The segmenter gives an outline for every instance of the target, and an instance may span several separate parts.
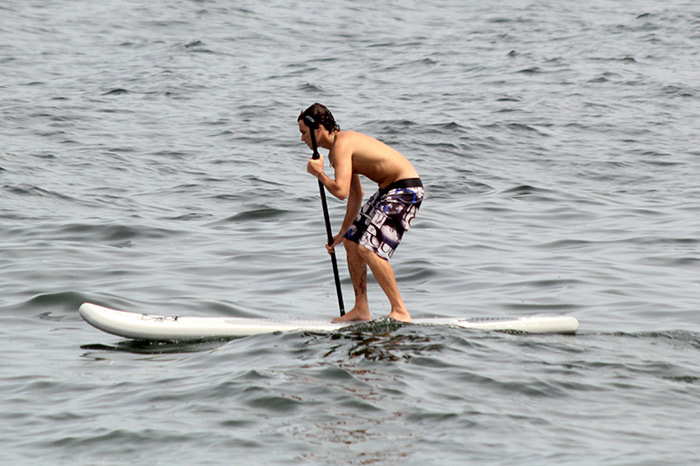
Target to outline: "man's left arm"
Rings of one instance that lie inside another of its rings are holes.
[[[353,173],[351,180],[351,184],[345,216],[339,233],[333,237],[333,243],[327,246],[329,252],[332,252],[336,246],[342,242],[344,235],[353,223],[362,206],[363,195],[364,193],[359,176],[359,175]]]

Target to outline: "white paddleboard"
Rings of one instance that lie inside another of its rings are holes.
[[[100,330],[126,338],[150,340],[191,340],[240,337],[252,335],[279,332],[302,331],[331,332],[356,325],[369,324],[365,322],[354,322],[334,323],[324,320],[280,320],[257,318],[161,316],[121,311],[89,303],[80,306],[79,312],[83,319]],[[529,333],[549,333],[572,334],[578,330],[578,320],[570,316],[530,316],[515,318],[415,318],[412,325],[443,326],[457,328],[497,331],[507,331]]]

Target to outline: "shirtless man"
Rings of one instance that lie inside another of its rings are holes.
[[[312,148],[310,130],[304,120],[309,115],[317,124],[315,135],[318,147],[329,150],[328,156],[334,171],[334,179],[324,173],[323,156],[308,161],[307,172],[318,178],[329,192],[340,200],[348,199],[346,213],[339,233],[333,237],[333,243],[326,246],[329,252],[342,242],[346,251],[348,266],[355,294],[355,304],[352,310],[333,321],[363,321],[371,319],[367,295],[367,265],[390,301],[391,309],[389,316],[399,321],[412,322],[400,294],[392,268],[388,261],[401,240],[404,232],[409,229],[423,198],[424,190],[417,172],[408,160],[398,152],[373,137],[352,131],[341,131],[329,110],[317,102],[301,113],[297,119],[302,141]],[[364,194],[360,179],[360,174],[377,183],[380,188],[363,207],[362,202]]]

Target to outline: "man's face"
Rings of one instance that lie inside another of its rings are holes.
[[[309,148],[313,149],[312,144],[311,138],[310,131],[309,127],[301,120],[298,121],[298,122],[301,135],[301,141],[306,143]]]

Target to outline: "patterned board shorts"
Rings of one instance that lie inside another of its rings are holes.
[[[353,225],[349,228],[344,237],[361,245],[373,251],[380,257],[387,260],[391,257],[398,246],[404,234],[409,228],[422,202],[424,195],[424,189],[420,178],[400,180],[376,192],[361,209],[354,221]]]

